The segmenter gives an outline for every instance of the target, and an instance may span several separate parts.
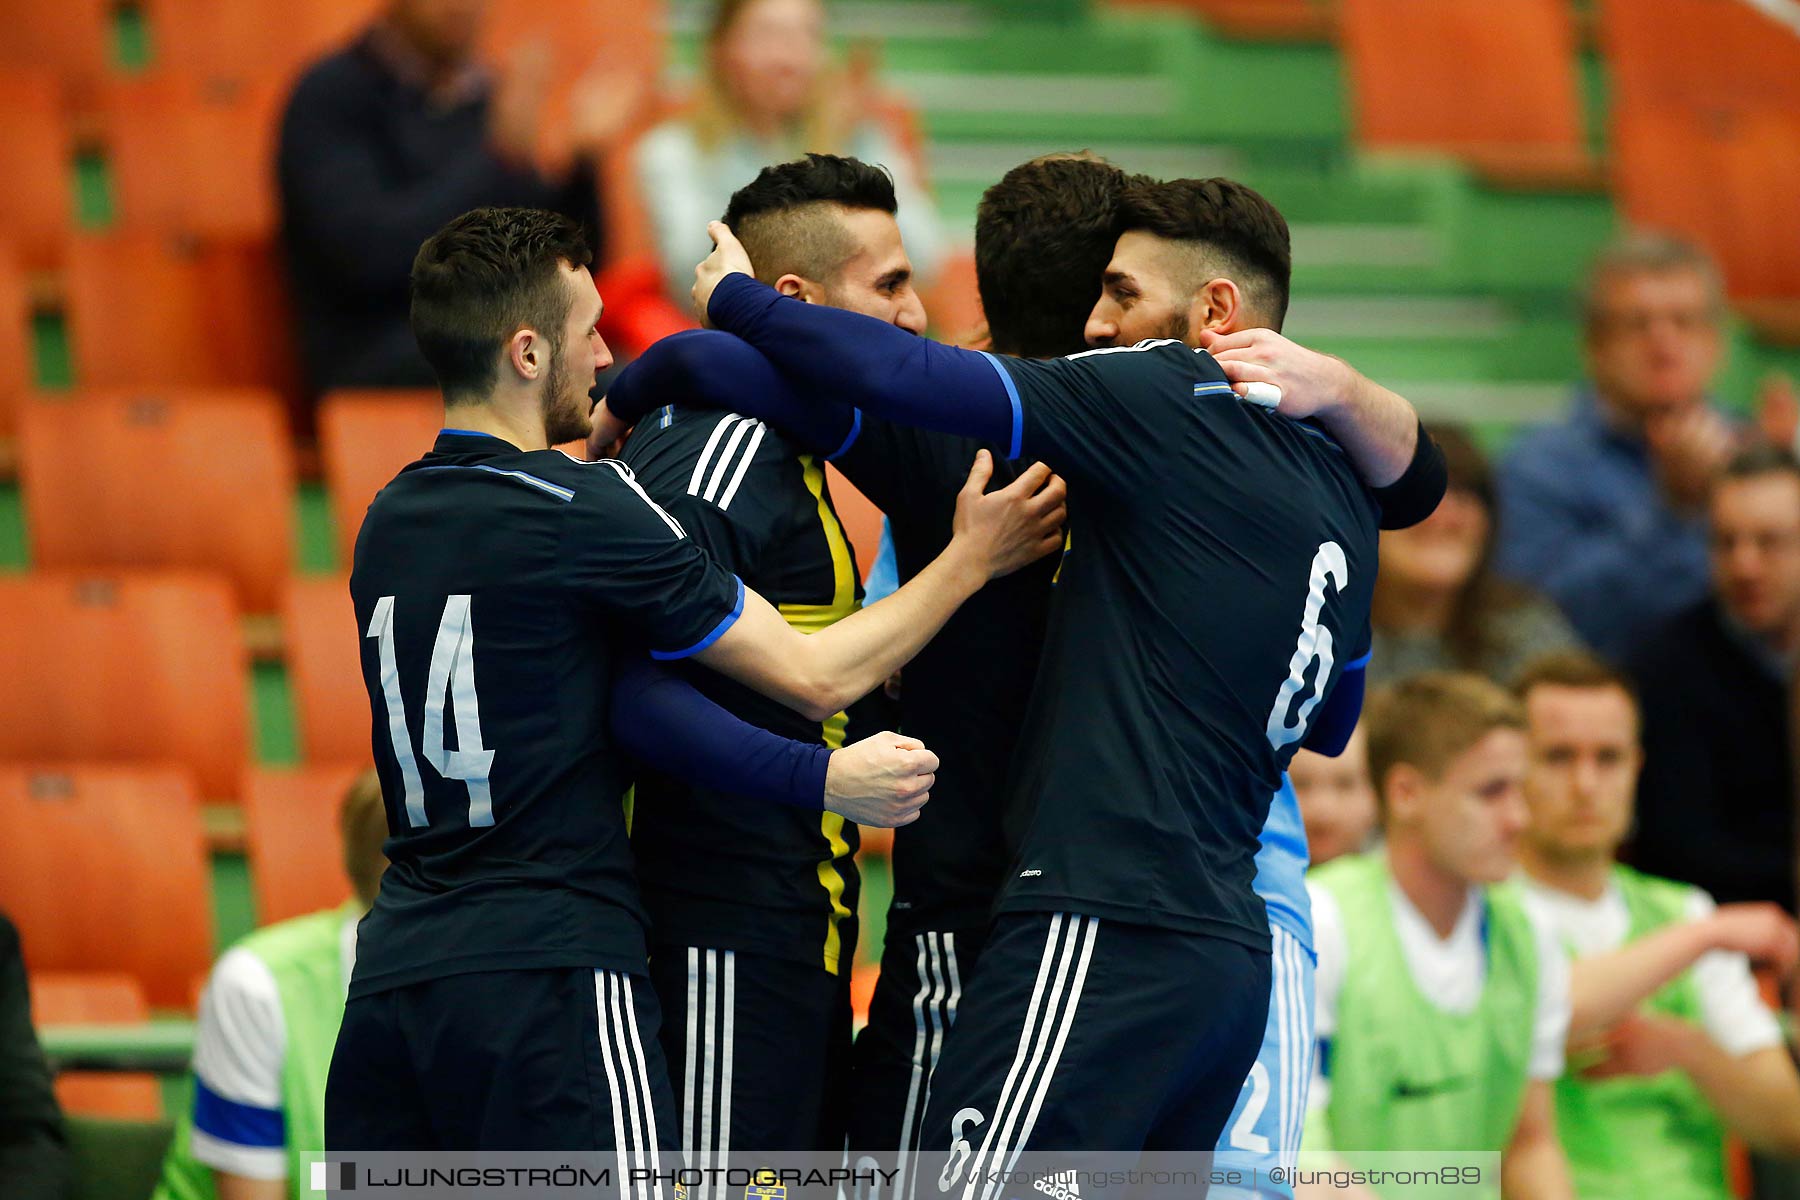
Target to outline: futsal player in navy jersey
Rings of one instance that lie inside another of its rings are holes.
[[[820,720],[888,678],[974,590],[1059,545],[1059,518],[1015,494],[982,495],[983,469],[973,472],[951,547],[890,610],[858,614],[808,638],[693,544],[677,520],[648,499],[623,463],[578,461],[547,447],[588,433],[585,394],[610,356],[594,329],[601,307],[578,228],[564,218],[537,210],[480,209],[456,219],[423,245],[414,266],[412,325],[444,391],[448,429],[374,499],[358,537],[351,586],[390,834],[383,888],[359,931],[359,953],[327,1088],[326,1131],[329,1149],[616,1149],[621,1170],[677,1143],[669,1083],[657,1041],[658,1011],[645,974],[645,929],[620,806],[626,764],[610,733],[610,678],[642,646],[656,659],[693,658]],[[824,802],[895,824],[915,818],[937,762],[919,743],[887,736],[827,764]]]
[[[1229,349],[1241,375],[1284,384],[1305,425],[1240,399],[1220,363],[1174,339],[1040,363],[978,355],[904,337],[853,316],[789,304],[747,278],[741,246],[715,225],[720,248],[699,270],[695,297],[717,326],[746,338],[806,394],[838,398],[897,420],[990,439],[1061,468],[1076,495],[1070,538],[1013,786],[1030,813],[990,941],[934,1076],[924,1146],[959,1151],[943,1183],[980,1182],[1027,1147],[1210,1148],[1216,1141],[1261,1045],[1269,1002],[1269,923],[1252,885],[1259,836],[1286,760],[1364,640],[1378,509],[1350,462],[1373,457],[1370,483],[1394,484],[1416,451],[1417,417],[1400,401],[1387,428],[1325,431],[1393,398],[1342,365],[1269,335]],[[1236,328],[1247,287],[1266,282],[1277,319],[1286,299],[1286,225],[1254,193],[1234,188],[1245,228],[1229,271],[1215,257],[1185,306],[1197,330]]]
[[[983,589],[909,667],[902,695],[902,728],[931,735],[947,766],[938,797],[952,797],[897,834],[894,849],[895,894],[888,944],[868,1026],[859,1038],[851,1148],[879,1153],[917,1146],[918,1118],[935,1060],[985,936],[985,920],[1006,861],[999,825],[1004,772],[1037,659],[1050,571],[1033,568]],[[1102,337],[1115,337],[1125,282],[1095,306],[1112,247],[1123,173],[1088,155],[1052,155],[1018,166],[983,196],[975,239],[978,277],[996,349],[1047,356],[1080,347],[1084,322]],[[896,426],[795,395],[748,346],[720,333],[681,334],[653,347],[621,376],[600,411],[596,437],[612,419],[637,420],[648,396],[673,394],[718,408],[738,401],[767,414],[822,451],[837,446],[836,463],[891,514],[903,579],[916,571],[946,521],[935,499],[941,464],[967,460],[978,441]],[[1296,805],[1284,781],[1262,830],[1254,888],[1267,904],[1278,953],[1262,1059],[1246,1078],[1226,1148],[1257,1152],[1262,1166],[1292,1153],[1303,1096],[1293,1095],[1296,1073],[1304,1081],[1310,938],[1302,876],[1307,856]],[[1427,439],[1418,443],[1405,485],[1378,490],[1385,526],[1422,519],[1443,490],[1441,457]],[[1355,687],[1339,687],[1336,720],[1315,713],[1312,744],[1329,749],[1355,721]],[[1177,319],[1165,287],[1155,300],[1131,300],[1132,321],[1170,325]],[[903,1160],[897,1194],[917,1190]]]

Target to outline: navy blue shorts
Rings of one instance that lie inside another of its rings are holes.
[[[835,1155],[843,1150],[852,1021],[847,977],[830,974],[824,968],[759,954],[694,946],[653,946],[649,968],[665,1014],[661,1039],[678,1102],[677,1137],[692,1167],[757,1168],[757,1152],[827,1151]],[[707,1200],[722,1190],[706,1183],[689,1189],[690,1200]]]
[[[674,1101],[658,1036],[660,1023],[656,996],[647,978],[614,971],[568,968],[459,974],[356,997],[346,1004],[328,1079],[325,1102],[325,1139],[329,1151],[618,1151],[622,1177],[627,1157],[678,1148]]]
[[[919,1150],[930,1078],[958,1012],[965,983],[970,979],[987,934],[986,925],[965,929],[906,932],[890,924],[866,1026],[855,1038],[848,1147],[857,1158],[866,1156],[879,1166],[893,1166],[898,1149]]]
[[[999,916],[933,1074],[921,1149],[951,1153],[937,1184],[941,1190],[980,1200],[991,1190],[979,1183],[985,1172],[1007,1170],[1021,1151],[1213,1151],[1262,1044],[1271,986],[1270,954],[1227,939],[1101,920],[1072,913],[1007,913]]]

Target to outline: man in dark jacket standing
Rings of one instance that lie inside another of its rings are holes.
[[[551,83],[547,45],[529,39],[493,74],[474,58],[487,0],[390,0],[381,17],[352,44],[314,63],[297,82],[281,122],[278,169],[284,242],[307,387],[314,394],[336,387],[430,387],[434,382],[408,327],[408,280],[414,254],[424,239],[461,212],[485,205],[549,208],[585,224],[592,245],[599,225],[593,161],[626,119],[636,95],[627,79],[590,76],[574,93],[571,112],[572,165],[561,179],[546,176],[536,160]]]
[[[1756,900],[1778,903],[1792,913],[1796,904],[1795,812],[1788,704],[1794,657],[1800,649],[1800,465],[1788,452],[1763,445],[1741,452],[1727,464],[1709,499],[1712,594],[1642,641],[1628,662],[1643,699],[1646,760],[1641,781],[1633,862],[1644,870],[1699,885],[1723,903]]]

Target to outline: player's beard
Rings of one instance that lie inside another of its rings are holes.
[[[585,441],[591,429],[589,395],[584,391],[578,392],[573,383],[572,373],[562,359],[561,347],[557,346],[553,359],[555,367],[546,385],[542,403],[547,442],[551,447],[573,441]]]
[[[1162,327],[1154,336],[1158,339],[1171,339],[1180,341],[1184,344],[1191,345],[1190,336],[1192,327],[1189,313],[1185,310],[1179,310],[1169,316]]]

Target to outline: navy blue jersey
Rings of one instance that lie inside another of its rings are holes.
[[[901,731],[924,742],[941,759],[930,802],[914,822],[895,830],[892,857],[894,895],[889,916],[890,936],[907,936],[911,931],[967,928],[985,924],[1010,861],[1002,832],[1008,774],[1037,669],[1057,558],[1052,555],[988,584],[961,607],[901,673]],[[982,441],[907,427],[864,414],[853,441],[832,460],[888,517],[901,582],[909,581],[943,551],[951,541],[957,497]],[[1006,487],[1029,464],[1007,460],[1005,449],[986,445],[996,461],[989,491]]]
[[[683,657],[711,644],[742,611],[744,585],[687,538],[677,519],[654,504],[620,462],[582,463],[554,450],[524,452],[492,436],[445,430],[429,455],[405,468],[372,502],[357,541],[351,585],[372,716],[373,751],[387,809],[389,866],[373,909],[361,924],[352,996],[468,971],[562,967],[645,970],[645,928],[621,806],[625,773],[608,731],[607,708],[616,646],[621,642],[646,643],[658,657]]]
[[[1020,451],[1049,463],[1069,479],[1074,504],[1043,657],[1013,774],[1019,851],[1000,911],[1063,910],[1269,945],[1268,916],[1252,888],[1259,838],[1281,778],[1314,709],[1350,663],[1367,654],[1379,511],[1345,455],[1323,432],[1238,398],[1211,357],[1171,340],[1042,362],[999,358],[1017,406]]]
[[[759,953],[838,972],[855,946],[858,828],[836,813],[766,804],[725,790],[690,785],[661,772],[642,772],[633,793],[632,842],[657,943]],[[667,407],[638,424],[622,455],[649,494],[680,520],[692,537],[803,632],[815,632],[854,612],[861,604],[855,557],[834,509],[822,465],[761,422],[735,414]],[[798,740],[842,747],[848,718],[841,712],[821,724],[709,670],[695,669],[690,682],[743,720]]]

